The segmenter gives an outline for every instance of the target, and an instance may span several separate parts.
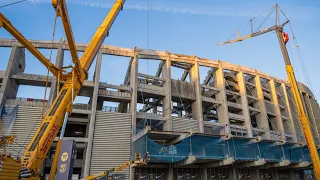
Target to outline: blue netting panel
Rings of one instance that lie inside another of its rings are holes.
[[[190,147],[189,138],[186,138],[179,143],[175,145],[166,146],[161,144],[159,144],[148,138],[146,139],[147,147],[147,151],[149,154],[152,162],[166,162],[171,163],[181,161],[185,159],[189,156],[190,152]]]
[[[143,120],[142,120],[137,124],[136,125],[136,134],[137,134],[142,130],[145,128],[147,123],[145,119]]]
[[[230,148],[231,156],[234,157],[235,160],[246,160],[250,161],[259,159],[259,152],[257,143],[250,143],[250,140],[244,139],[229,139],[228,141]]]
[[[307,146],[301,148],[303,155],[304,162],[305,161],[312,162],[310,154]]]
[[[258,144],[260,152],[261,158],[263,158],[267,161],[272,162],[276,162],[280,161],[283,157],[283,151],[282,146],[276,145],[274,143],[266,142],[259,142]]]
[[[147,149],[146,142],[146,136],[144,136],[142,137],[133,143],[133,156],[135,153],[139,153],[141,157],[147,152],[146,149]]]
[[[198,157],[196,158],[211,159],[224,159],[230,157],[230,153],[227,141],[223,140],[222,141],[220,137],[216,137],[204,136],[195,135],[191,137],[191,153],[192,155]]]
[[[16,107],[7,106],[7,107],[3,105],[3,106],[0,107],[0,121],[2,129],[0,129],[0,133],[1,132],[5,135],[12,135],[12,131],[14,123],[16,119],[18,109],[18,105],[14,106]]]

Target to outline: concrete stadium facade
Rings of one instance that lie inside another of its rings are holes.
[[[309,157],[290,86],[288,82],[251,68],[220,61],[173,53],[135,48],[131,49],[111,46],[102,46],[96,58],[94,78],[86,81],[79,95],[90,98],[88,104],[73,104],[73,114],[69,117],[65,138],[77,141],[77,157],[74,168],[74,174],[80,177],[106,170],[126,162],[137,154],[150,153],[151,161],[144,166],[133,166],[120,172],[127,179],[143,180],[148,179],[192,179],[196,180],[233,179],[305,179],[312,176],[312,164]],[[43,103],[30,97],[16,97],[20,85],[45,87],[47,77],[43,75],[26,73],[25,48],[15,40],[0,39],[0,47],[12,49],[6,69],[0,72],[0,104],[4,110],[1,119],[4,132],[16,135],[16,142],[8,151],[17,156],[21,156],[23,149],[28,143],[40,122]],[[100,72],[108,69],[101,69],[103,55],[119,56],[127,58],[129,63],[123,83],[119,85],[109,84],[101,81]],[[303,84],[299,84],[304,105],[307,112],[315,141],[319,146],[320,112],[319,105],[310,89]],[[57,53],[55,66],[62,66],[68,46],[64,42],[30,41],[39,49],[55,49]],[[139,60],[158,61],[159,66],[155,74],[139,73]],[[51,104],[57,93],[57,79],[49,76],[50,95],[45,107]],[[43,173],[48,174],[50,170],[55,144],[43,165]],[[172,78],[172,67],[182,70],[182,76],[178,79]],[[112,107],[104,106],[104,102],[116,102],[118,106]],[[77,44],[78,52],[83,51],[87,45]],[[200,71],[206,68],[206,76],[200,79]],[[186,147],[180,148],[183,141]],[[213,149],[218,146],[219,153]]]

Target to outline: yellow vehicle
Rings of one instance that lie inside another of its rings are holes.
[[[107,36],[112,25],[120,10],[122,10],[125,0],[117,0],[104,20],[95,33],[91,41],[85,50],[79,60],[70,24],[65,0],[51,0],[57,16],[61,17],[74,66],[70,73],[64,74],[62,69],[58,68],[53,64],[24,37],[10,22],[4,15],[0,13],[0,27],[4,28],[35,56],[40,62],[46,66],[51,73],[57,77],[60,85],[60,81],[64,81],[64,85],[59,89],[59,93],[51,106],[48,110],[39,127],[22,156],[21,163],[21,170],[19,175],[16,171],[8,174],[4,171],[0,171],[0,177],[6,177],[6,179],[19,179],[17,178],[35,179],[39,178],[39,170],[53,142],[59,131],[62,126],[71,112],[72,110],[72,102],[79,92],[82,86],[84,81],[87,77],[87,72],[93,61],[104,40]],[[3,167],[11,163],[12,158],[5,158],[2,163]],[[52,168],[50,179],[53,179],[56,168]],[[58,154],[61,141],[59,139],[56,154]],[[56,167],[57,159],[56,157],[52,167]]]

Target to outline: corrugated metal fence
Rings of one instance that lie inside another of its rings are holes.
[[[96,118],[94,136],[92,154],[91,166],[90,170],[90,174],[98,173],[105,170],[118,166],[130,160],[131,138],[130,140],[131,130],[131,114],[97,111]],[[119,172],[125,174],[126,179],[129,179],[129,167]]]

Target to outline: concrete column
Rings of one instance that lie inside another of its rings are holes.
[[[277,169],[273,169],[275,170],[272,170],[272,174],[273,180],[279,180],[278,172]]]
[[[314,113],[315,118],[315,122],[317,126],[318,130],[320,130],[320,108],[318,103],[316,102],[318,101],[313,98],[311,96],[310,99],[309,99],[311,103],[312,108]]]
[[[220,102],[221,104],[221,105],[217,107],[218,119],[219,123],[222,123],[227,125],[225,130],[225,134],[231,134],[230,129],[230,125],[228,111],[227,99],[226,94],[225,83],[224,72],[222,67],[221,64],[219,68],[215,73],[215,86],[220,90],[216,95],[216,100]]]
[[[283,96],[286,103],[286,111],[288,115],[287,117],[289,121],[289,123],[288,121],[290,127],[289,132],[291,134],[295,134],[294,138],[293,136],[293,141],[294,143],[298,142],[297,138],[297,134],[295,130],[295,127],[292,115],[291,108],[290,104],[289,97],[286,86],[283,82],[281,85],[283,93]]]
[[[94,87],[92,101],[91,113],[89,125],[88,142],[86,150],[85,159],[84,176],[88,176],[90,172],[90,168],[92,152],[93,140],[95,124],[96,117],[97,103],[99,87],[100,77],[101,67],[102,55],[101,51],[99,51],[96,63],[95,75],[94,82],[95,86]]]
[[[254,169],[254,179],[256,180],[260,180],[261,179],[259,170],[258,169]]]
[[[132,118],[132,136],[136,134],[136,117],[137,101],[138,77],[138,62],[139,60],[138,55],[139,54],[135,53],[131,66],[130,73],[130,85],[132,93],[131,96],[130,107],[130,111]]]
[[[168,180],[173,180],[174,176],[174,173],[173,164],[169,164],[168,173]]]
[[[245,125],[247,129],[248,133],[247,132],[248,137],[253,137],[251,121],[250,114],[249,110],[247,97],[246,84],[244,77],[244,75],[243,71],[240,71],[237,75],[238,82],[241,98],[242,109],[243,115],[245,119]]]
[[[290,179],[294,180],[295,178],[293,169],[289,169],[291,170],[288,170],[289,179]]]
[[[129,171],[129,180],[134,180],[135,174],[135,167],[134,169],[133,165],[131,165]]]
[[[208,175],[207,174],[207,168],[206,164],[203,164],[202,168],[201,169],[201,180],[207,180]]]
[[[260,75],[257,74],[254,79],[255,79],[256,91],[257,91],[258,103],[256,103],[255,102],[254,107],[260,110],[260,113],[258,114],[256,119],[257,121],[258,128],[262,129],[266,131],[263,135],[262,137],[266,139],[270,139],[271,138],[270,133],[269,122],[268,117],[266,112],[266,108],[264,99],[262,87],[260,79]]]
[[[192,110],[192,116],[195,120],[199,121],[199,129],[200,133],[204,133],[203,116],[202,102],[201,93],[201,87],[199,71],[199,64],[197,61],[197,57],[195,63],[190,70],[190,81],[194,87],[195,96],[196,100],[191,104]]]
[[[24,72],[25,66],[25,49],[23,48],[19,48],[18,46],[14,45],[12,48],[8,63],[0,89],[0,105],[2,105],[6,99],[15,99],[18,91],[19,84],[16,83],[16,81],[11,79],[10,76],[19,72]]]
[[[57,84],[58,78],[56,77],[54,77],[51,84],[49,98],[48,105],[50,106],[53,102],[55,99],[57,95]],[[63,51],[62,46],[60,46],[57,51],[57,53],[55,65],[57,67],[61,67],[63,66],[64,58],[64,49]]]
[[[285,142],[286,138],[285,139],[285,134],[284,129],[281,112],[280,110],[278,98],[274,80],[272,78],[269,82],[270,87],[272,96],[272,99],[275,106],[276,118],[276,122],[274,124],[276,128],[277,131],[279,131],[281,137],[280,137],[283,142]]]
[[[238,180],[237,175],[237,171],[235,167],[233,165],[232,170],[232,174],[233,180]]]
[[[306,108],[309,118],[309,120],[313,127],[311,127],[314,132],[314,137],[315,135],[318,141],[319,139],[319,132],[317,126],[314,112],[312,106],[309,95],[308,94],[304,94],[303,96],[306,104]]]
[[[165,95],[163,99],[163,115],[165,119],[164,126],[164,130],[171,131],[172,129],[172,109],[171,105],[172,101],[171,84],[171,62],[170,58],[168,58],[162,67],[162,76],[164,80],[165,81],[163,85],[165,93]]]

